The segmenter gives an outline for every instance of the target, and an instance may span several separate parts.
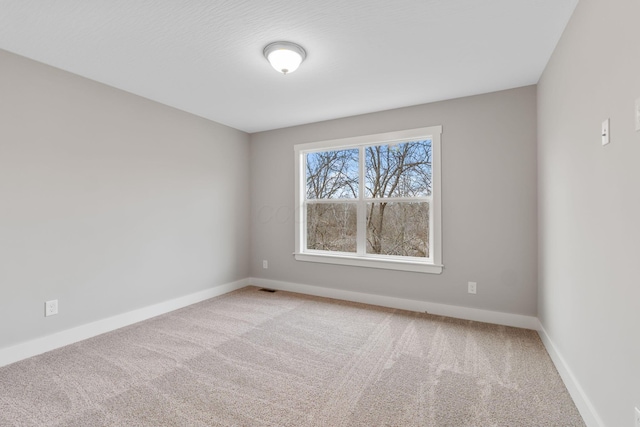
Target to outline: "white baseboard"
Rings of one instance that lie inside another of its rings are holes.
[[[213,287],[209,289],[104,319],[5,348],[0,350],[0,367],[129,325],[243,288],[250,285],[323,297],[419,312],[427,312],[432,314],[515,327],[537,330],[550,356],[584,420],[588,427],[605,427],[603,423],[564,359],[536,317],[464,307],[378,295],[258,278],[249,278]]]
[[[252,285],[262,287],[342,300],[419,312],[427,312],[431,314],[509,326],[537,330],[539,323],[536,317],[455,306],[436,303],[363,293],[294,283],[256,278],[252,278],[247,282]]]
[[[544,328],[540,323],[538,330],[541,339],[556,368],[560,375],[583,419],[588,427],[605,427],[604,423],[601,419],[567,363],[556,347]]]
[[[0,367],[86,339],[172,311],[245,287],[249,284],[248,278],[217,286],[198,292],[174,299],[135,310],[59,332],[9,347],[0,349]]]

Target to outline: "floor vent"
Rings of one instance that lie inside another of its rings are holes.
[[[274,289],[262,288],[258,290],[265,292],[274,293],[277,291]]]

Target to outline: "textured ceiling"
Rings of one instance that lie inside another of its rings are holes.
[[[254,132],[522,86],[536,84],[578,0],[218,0],[0,0],[0,48],[248,132]],[[308,58],[295,73],[283,76],[272,69],[261,54],[265,45],[281,39],[301,44],[308,51]]]

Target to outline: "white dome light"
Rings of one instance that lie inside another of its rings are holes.
[[[263,53],[274,69],[286,75],[287,74],[295,71],[306,57],[306,51],[300,46],[294,43],[282,41],[269,44],[265,47]]]

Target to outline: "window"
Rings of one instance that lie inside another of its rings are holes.
[[[296,260],[432,273],[441,273],[440,144],[441,126],[431,127],[305,144],[295,145],[296,177],[296,241],[295,256]]]

